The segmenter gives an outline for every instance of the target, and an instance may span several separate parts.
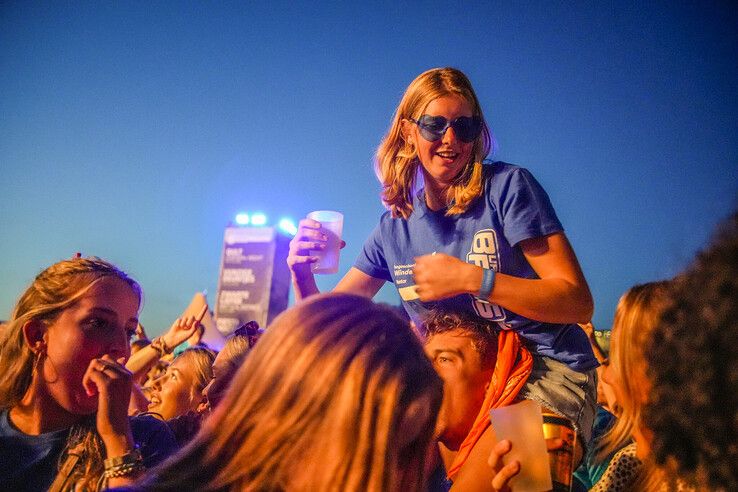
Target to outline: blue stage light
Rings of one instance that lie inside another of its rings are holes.
[[[250,218],[248,214],[246,213],[238,213],[235,218],[235,222],[239,225],[248,225],[250,222]]]
[[[266,224],[267,222],[267,216],[262,213],[254,213],[251,217],[251,223],[255,226],[262,226]]]
[[[293,220],[286,218],[282,218],[279,222],[278,226],[284,232],[293,236],[297,233],[297,228]]]

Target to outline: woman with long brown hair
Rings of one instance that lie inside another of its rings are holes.
[[[267,330],[237,373],[225,397],[190,445],[174,458],[155,470],[138,486],[138,490],[174,490],[397,491],[421,491],[425,485],[424,462],[432,441],[434,425],[442,397],[442,385],[409,325],[390,310],[362,297],[344,294],[326,294],[312,298],[281,314]]]
[[[98,490],[105,484],[122,486],[173,451],[175,443],[169,429],[152,418],[129,419],[127,413],[132,381],[131,375],[123,365],[130,352],[129,341],[137,326],[141,295],[140,285],[115,266],[100,259],[76,257],[53,265],[40,273],[18,301],[10,319],[0,335],[0,443],[0,490]]]
[[[647,403],[651,385],[647,375],[646,349],[669,301],[668,292],[669,282],[652,282],[631,287],[621,298],[616,309],[610,342],[610,362],[602,376],[613,388],[622,411],[614,424],[599,442],[598,459],[603,460],[610,459],[609,465],[599,480],[590,490],[595,491],[624,490],[658,490],[662,483],[663,477],[650,458],[647,434],[642,418],[643,410]],[[495,476],[492,481],[493,489],[503,491],[509,490],[507,483],[526,464],[515,461],[505,462],[504,457],[510,449],[509,441],[502,441],[493,450],[490,460]]]

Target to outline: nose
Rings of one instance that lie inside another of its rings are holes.
[[[455,142],[457,139],[455,132],[452,126],[448,126],[446,130],[443,135],[442,142],[446,144],[450,144]]]
[[[166,374],[163,375],[155,379],[152,384],[152,389],[155,391],[161,391],[162,384],[163,380],[166,376]]]
[[[214,379],[211,379],[208,383],[203,389],[201,393],[204,398],[207,399],[208,395],[213,384]]]
[[[113,359],[125,358],[127,360],[130,355],[130,345],[127,332],[125,329],[116,329],[110,340],[107,352]]]

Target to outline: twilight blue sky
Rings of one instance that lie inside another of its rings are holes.
[[[430,67],[452,65],[465,71],[471,79],[500,145],[496,158],[528,167],[547,189],[579,257],[595,297],[597,327],[609,328],[619,294],[635,283],[670,277],[684,267],[720,220],[738,204],[738,13],[730,2],[535,2],[43,2],[5,1],[0,4],[0,264],[0,319],[6,319],[18,295],[42,268],[77,251],[115,261],[142,283],[146,296],[141,320],[151,333],[159,333],[178,315],[196,290],[207,289],[214,303],[223,229],[239,210],[262,210],[272,219],[324,208],[342,210],[346,218],[340,273],[319,279],[321,287],[329,289],[350,266],[382,211],[372,167],[373,153],[408,82]],[[384,287],[380,299],[395,303],[394,289]]]

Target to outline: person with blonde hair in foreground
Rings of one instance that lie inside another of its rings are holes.
[[[267,330],[237,373],[225,397],[190,445],[179,454],[143,479],[135,490],[153,490],[420,491],[426,488],[425,459],[431,449],[434,427],[442,397],[442,384],[408,323],[386,308],[362,297],[345,294],[327,294],[312,297],[280,315]]]
[[[137,326],[142,294],[139,284],[114,265],[96,257],[82,258],[78,255],[71,259],[58,262],[39,273],[18,300],[8,323],[0,335],[0,490],[21,491],[99,490],[107,485],[115,486],[130,483],[148,467],[154,465],[174,452],[177,443],[167,426],[152,417],[127,417],[133,375],[123,366],[130,353],[130,339]]]

